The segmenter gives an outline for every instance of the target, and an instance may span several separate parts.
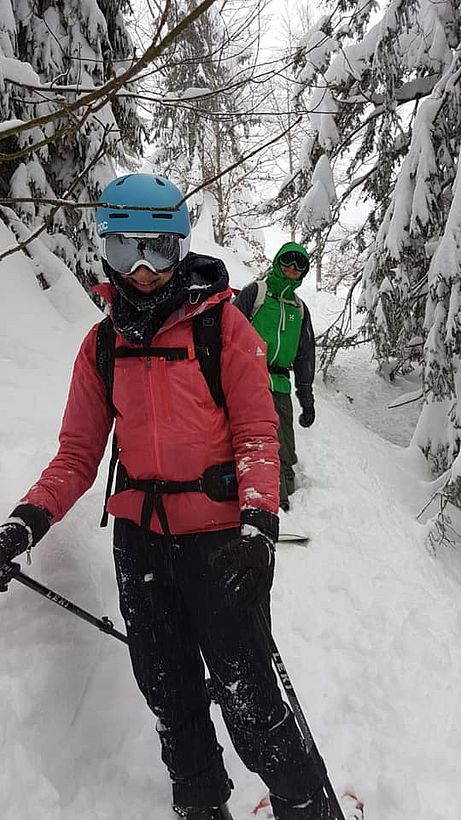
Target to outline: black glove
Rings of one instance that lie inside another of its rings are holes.
[[[302,408],[302,412],[299,417],[299,423],[302,427],[307,428],[311,426],[314,422],[315,418],[315,411],[314,404],[310,405],[307,405]]]
[[[21,504],[13,510],[9,518],[0,528],[0,591],[4,591],[11,576],[10,569],[8,565],[11,560],[32,547],[45,535],[51,524],[52,516],[46,509],[30,504]]]
[[[275,560],[275,546],[278,536],[278,516],[265,511],[249,509],[243,511],[241,516],[242,534],[237,538],[228,542],[210,556],[210,562],[220,575],[220,583],[227,605],[234,608],[255,607],[263,601],[270,590],[273,580]]]

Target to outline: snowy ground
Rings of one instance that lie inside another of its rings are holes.
[[[390,411],[386,406],[401,393],[414,389],[414,384],[387,385],[378,379],[368,353],[344,356],[335,367],[334,382],[316,384],[317,423],[308,431],[297,427],[299,484],[289,516],[293,525],[306,529],[312,539],[308,547],[280,546],[274,592],[274,634],[338,794],[350,788],[366,802],[366,820],[459,820],[461,767],[461,621],[460,556],[454,551],[435,558],[424,548],[424,528],[414,520],[432,490],[422,456],[408,445],[415,412],[413,405]],[[166,820],[169,815],[169,786],[160,761],[153,721],[132,678],[126,647],[13,582],[8,593],[0,596],[0,784],[2,820]],[[0,517],[5,516],[53,454],[73,355],[84,331],[99,315],[86,300],[79,301],[74,282],[62,276],[50,295],[38,290],[31,268],[13,258],[3,263],[0,281]],[[108,532],[98,529],[105,475],[105,465],[95,486],[41,544],[28,572],[97,615],[110,615],[121,629]],[[256,777],[245,771],[231,747],[216,708],[215,715],[235,790],[230,803],[236,820],[249,820],[249,810],[265,791]],[[332,298],[308,294],[318,328],[334,306]]]

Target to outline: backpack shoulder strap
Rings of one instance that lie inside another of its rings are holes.
[[[305,313],[305,307],[304,303],[300,298],[300,297],[295,294],[295,302],[301,313],[301,322],[303,321]]]
[[[267,291],[267,283],[265,279],[256,280],[257,290],[256,296],[251,311],[250,317],[250,321],[254,318],[256,314],[262,305],[265,299]]]
[[[99,323],[97,331],[96,348],[96,367],[104,383],[106,390],[107,401],[115,418],[116,410],[112,400],[114,374],[115,342],[115,332],[111,318],[108,316]],[[108,522],[107,503],[111,494],[114,477],[118,459],[118,448],[116,436],[113,432],[111,455],[106,486],[104,506],[100,526],[105,527]]]
[[[224,301],[220,301],[217,305],[195,316],[192,321],[193,327],[193,336],[196,353],[203,375],[206,381],[212,397],[217,405],[227,411],[226,402],[221,381],[221,358],[222,344],[221,329]]]
[[[96,348],[96,366],[106,388],[107,400],[115,416],[116,412],[112,399],[114,374],[115,332],[111,317],[108,316],[99,323],[97,331]]]

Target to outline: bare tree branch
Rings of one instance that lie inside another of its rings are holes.
[[[22,250],[51,224],[56,213],[60,208],[83,209],[101,207],[117,209],[125,209],[125,205],[97,201],[84,203],[70,200],[66,197],[74,190],[78,182],[104,153],[103,145],[101,145],[96,156],[91,162],[81,173],[66,193],[66,196],[60,199],[43,197],[28,198],[24,197],[6,197],[0,198],[0,205],[35,203],[53,205],[53,210],[46,218],[43,223],[26,241],[22,242],[0,254],[0,261],[4,258]],[[174,206],[167,206],[161,208],[165,211],[175,211],[193,195],[211,184],[268,147],[284,137],[289,130],[299,124],[300,120],[298,119],[282,132],[267,142],[247,154],[215,176],[208,178],[200,185],[195,188],[184,197]],[[157,208],[142,206],[135,206],[130,204],[130,210],[149,211],[159,210]]]

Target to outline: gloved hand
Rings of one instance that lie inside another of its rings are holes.
[[[11,580],[11,568],[9,562],[18,555],[26,550],[31,542],[31,532],[24,524],[11,519],[0,526],[0,591],[7,591],[9,580]]]
[[[275,561],[275,544],[278,537],[278,516],[265,511],[247,509],[242,512],[240,537],[228,542],[210,556],[210,562],[221,576],[220,583],[227,605],[234,608],[241,607],[245,608],[254,607],[262,602],[270,590],[273,580]]]
[[[302,412],[299,417],[299,423],[302,427],[307,428],[311,426],[314,422],[315,418],[315,411],[314,404],[310,405],[307,405],[302,408]]]
[[[32,547],[43,537],[50,527],[52,518],[51,514],[46,510],[31,504],[20,504],[11,514],[5,523],[0,526],[0,591],[5,591],[10,575],[9,562],[26,550]]]

